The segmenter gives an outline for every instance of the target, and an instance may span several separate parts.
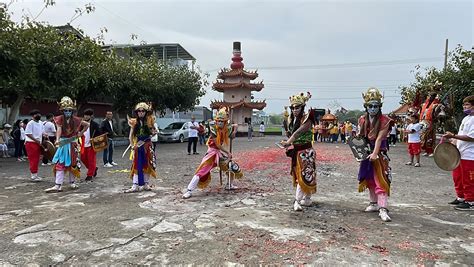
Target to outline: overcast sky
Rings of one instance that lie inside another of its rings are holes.
[[[75,27],[81,28],[88,36],[95,37],[103,27],[108,29],[105,39],[107,43],[138,43],[143,40],[149,43],[179,43],[197,59],[197,63],[203,71],[209,71],[211,81],[215,80],[219,68],[230,67],[233,41],[241,41],[245,68],[251,70],[258,69],[259,75],[258,81],[263,80],[266,88],[254,94],[257,100],[267,99],[267,113],[280,113],[288,102],[288,97],[299,92],[311,91],[313,97],[308,104],[312,107],[337,109],[340,105],[347,109],[362,109],[361,93],[371,86],[375,86],[385,93],[384,113],[396,109],[400,100],[398,86],[409,84],[413,79],[412,71],[416,65],[442,67],[445,39],[449,39],[449,48],[453,49],[458,44],[469,50],[473,44],[473,3],[468,0],[424,1],[420,0],[408,1],[348,1],[237,1],[177,1],[68,1],[56,0],[56,5],[43,11],[37,19],[55,25],[65,25],[74,14],[75,9],[91,2],[96,8],[93,13],[84,15],[70,23]],[[29,1],[16,0],[10,7],[14,14],[13,18],[18,21],[22,13],[36,15],[41,12],[43,0]],[[201,100],[201,105],[209,106],[211,99],[222,99],[222,95],[209,87],[206,94]],[[131,34],[139,35],[137,40],[131,40]]]

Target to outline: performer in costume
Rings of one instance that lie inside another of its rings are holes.
[[[368,187],[370,195],[370,204],[364,211],[371,212],[379,211],[380,218],[384,221],[392,221],[388,214],[387,201],[390,194],[391,172],[389,165],[389,159],[387,155],[387,150],[388,146],[387,135],[391,120],[390,118],[382,114],[381,109],[383,101],[383,97],[377,88],[368,88],[367,93],[363,93],[364,105],[367,113],[359,118],[359,136],[368,140],[372,152],[367,159],[361,162],[358,176],[359,184],[359,192],[363,192]]]
[[[81,142],[81,149],[80,158],[82,163],[87,169],[87,175],[84,181],[91,181],[95,176],[96,178],[98,168],[96,166],[96,153],[93,148],[91,143],[91,139],[100,135],[100,125],[93,120],[94,110],[92,109],[86,109],[84,112],[84,118],[83,116],[84,121],[88,122],[90,125],[89,129],[86,130],[80,140]]]
[[[77,159],[78,157],[78,153],[77,138],[80,138],[89,127],[89,123],[82,121],[79,117],[72,115],[76,109],[75,101],[74,103],[71,98],[64,96],[59,103],[59,109],[63,114],[54,118],[57,128],[55,145],[58,146],[52,161],[55,165],[54,169],[55,177],[55,186],[44,190],[48,193],[58,192],[62,191],[62,185],[64,180],[65,172],[69,173],[69,180],[70,188],[73,189],[79,188],[78,187],[74,180],[80,178],[80,166]]]
[[[192,196],[192,191],[198,187],[202,189],[207,187],[211,181],[211,177],[210,173],[213,168],[219,166],[220,170],[225,172],[229,175],[229,168],[228,163],[232,158],[232,154],[224,146],[229,144],[229,137],[232,138],[236,136],[237,126],[236,124],[229,125],[228,113],[226,108],[221,108],[216,115],[214,123],[210,125],[210,135],[208,141],[207,140],[208,149],[206,154],[202,160],[186,190],[182,197],[186,200]],[[236,170],[231,173],[231,178],[241,178],[243,175],[240,170]],[[236,189],[236,187],[232,185],[232,179],[231,184],[227,184],[225,188]]]
[[[420,114],[420,123],[426,128],[422,130],[421,140],[422,148],[425,151],[424,156],[432,156],[434,151],[435,144],[436,138],[436,128],[434,123],[435,121],[435,110],[440,103],[437,92],[442,83],[436,82],[432,90],[424,103],[423,103]]]
[[[130,145],[132,148],[132,163],[130,177],[132,179],[133,183],[131,188],[125,191],[125,193],[137,192],[142,190],[149,191],[151,190],[149,183],[150,176],[156,178],[155,165],[155,161],[152,142],[150,141],[154,131],[155,119],[150,105],[143,102],[141,102],[136,105],[134,112],[137,118],[130,118],[128,121],[131,128],[129,136]]]
[[[306,102],[311,98],[309,91],[306,96],[302,93],[290,97],[290,104],[291,114],[288,123],[288,135],[289,139],[280,143],[287,148],[293,145],[293,148],[287,149],[287,156],[291,157],[291,173],[293,180],[293,184],[296,188],[295,199],[293,207],[295,211],[302,211],[302,206],[311,206],[311,195],[315,193],[317,189],[316,172],[316,153],[312,146],[313,136],[312,128],[316,124],[314,110],[310,109],[306,114],[304,110]]]

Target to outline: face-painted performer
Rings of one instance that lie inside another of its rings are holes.
[[[143,190],[150,191],[149,178],[151,176],[156,178],[154,153],[152,147],[151,136],[153,135],[155,120],[151,107],[147,104],[143,102],[139,102],[136,106],[134,111],[136,118],[129,119],[129,124],[131,128],[129,136],[130,144],[132,148],[133,159],[130,177],[132,179],[133,183],[132,187],[124,192],[126,193],[137,192]]]
[[[80,165],[77,160],[78,156],[79,148],[77,144],[77,138],[80,138],[90,125],[78,117],[73,115],[76,108],[75,101],[74,103],[70,97],[64,96],[59,103],[59,109],[63,114],[54,118],[57,128],[55,145],[58,146],[52,161],[55,165],[54,169],[55,175],[55,186],[52,187],[45,190],[47,193],[58,192],[62,191],[62,186],[64,179],[65,173],[69,173],[69,180],[70,188],[74,189],[78,188],[75,180],[80,178]]]
[[[437,91],[441,88],[442,84],[437,81],[433,86],[432,91],[430,92],[422,106],[420,114],[420,122],[424,128],[422,131],[421,140],[421,148],[426,152],[422,155],[428,156],[432,156],[434,151],[435,144],[436,138],[436,131],[435,118],[439,109],[437,109],[440,104],[440,100],[438,96]]]
[[[388,214],[387,201],[390,194],[391,172],[389,165],[389,159],[387,155],[387,149],[388,145],[387,138],[387,133],[392,119],[382,114],[381,109],[383,101],[383,97],[377,88],[370,87],[363,96],[366,113],[359,118],[359,136],[368,140],[372,152],[367,159],[361,162],[358,176],[359,184],[359,192],[363,192],[368,187],[370,194],[370,204],[364,211],[371,212],[379,211],[380,218],[384,221],[390,221],[391,219]]]
[[[233,138],[235,136],[237,129],[237,124],[229,125],[229,120],[228,113],[226,108],[221,108],[215,117],[214,124],[210,125],[210,136],[207,142],[208,149],[206,154],[202,160],[186,190],[182,197],[185,199],[192,197],[192,191],[198,187],[201,188],[206,188],[211,181],[211,170],[219,165],[220,170],[231,176],[231,178],[241,178],[243,175],[240,169],[231,161],[232,155],[228,149],[224,146],[229,144],[229,138]],[[225,188],[236,189],[231,180],[231,184],[227,184]]]
[[[316,174],[316,153],[312,145],[313,136],[312,127],[316,124],[314,110],[310,109],[309,112],[305,113],[305,105],[312,95],[308,92],[306,96],[302,93],[290,97],[290,104],[291,114],[288,123],[289,140],[280,142],[285,147],[293,146],[293,148],[287,149],[287,154],[291,159],[291,172],[293,184],[296,188],[295,201],[293,206],[295,211],[302,211],[302,206],[311,206],[311,195],[316,192],[317,187]]]

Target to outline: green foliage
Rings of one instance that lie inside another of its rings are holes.
[[[342,113],[338,110],[336,110],[335,115],[336,116],[337,116],[339,122],[351,121],[353,123],[357,124],[358,120],[365,112],[366,111],[356,110],[348,110],[347,112],[343,113]]]
[[[400,86],[402,98],[401,104],[409,103],[412,104],[418,91],[421,96],[423,101],[436,81],[442,82],[442,90],[440,94],[441,99],[444,100],[446,105],[450,106],[449,113],[458,120],[463,116],[462,111],[462,102],[463,98],[474,93],[470,83],[474,80],[474,69],[472,65],[472,58],[473,54],[470,50],[465,50],[462,46],[458,45],[454,50],[449,53],[447,68],[442,70],[437,69],[433,67],[422,69],[418,66],[414,70],[415,81],[409,85]]]
[[[283,116],[282,114],[276,115],[278,114],[273,114],[269,115],[269,123],[273,125],[282,125],[283,123]]]
[[[172,66],[153,57],[148,58],[140,57],[121,58],[114,53],[104,53],[99,45],[93,40],[87,37],[81,39],[71,33],[61,33],[54,27],[29,20],[18,24],[12,22],[5,7],[0,7],[0,66],[0,96],[6,104],[21,104],[20,100],[26,97],[39,100],[47,98],[57,100],[66,95],[70,96],[80,104],[91,100],[112,102],[116,111],[129,111],[137,102],[142,101],[152,102],[155,109],[161,111],[167,108],[178,111],[184,111],[192,108],[198,103],[198,99],[205,93],[203,88],[207,85],[206,76],[202,76],[201,72],[193,70],[186,66]],[[90,7],[83,12],[92,12]]]

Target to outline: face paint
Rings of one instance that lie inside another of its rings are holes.
[[[72,110],[64,110],[63,112],[65,117],[71,117],[73,112]]]
[[[216,124],[218,128],[223,128],[224,124],[224,121],[216,121]]]

